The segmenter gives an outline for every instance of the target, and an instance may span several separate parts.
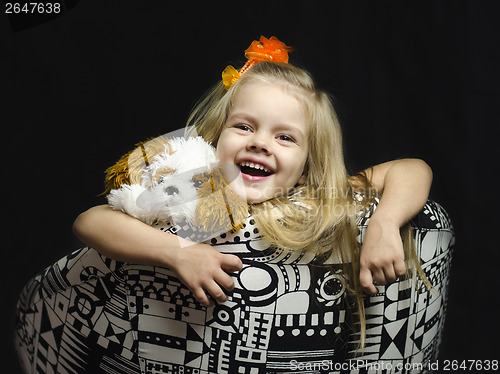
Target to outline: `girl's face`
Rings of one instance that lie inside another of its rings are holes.
[[[305,108],[295,97],[287,93],[280,87],[262,84],[251,83],[241,88],[236,94],[231,111],[217,143],[217,158],[223,163],[236,165],[240,169],[245,191],[246,198],[249,203],[258,203],[285,194],[299,182],[303,183],[306,179],[303,173],[308,153],[308,130]]]

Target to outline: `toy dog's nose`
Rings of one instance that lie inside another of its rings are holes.
[[[164,190],[168,195],[172,195],[180,193],[179,192],[178,188],[174,186],[169,186],[164,189]]]

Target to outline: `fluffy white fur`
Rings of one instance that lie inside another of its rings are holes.
[[[173,220],[186,220],[193,223],[197,202],[197,191],[192,181],[193,175],[211,170],[217,161],[215,155],[215,148],[199,137],[185,138],[171,138],[163,153],[155,157],[152,163],[144,169],[141,180],[141,185],[124,185],[119,189],[112,190],[108,196],[108,202],[113,209],[122,211],[148,224]],[[175,172],[162,174],[162,172],[171,169]]]

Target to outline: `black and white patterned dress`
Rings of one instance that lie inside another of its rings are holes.
[[[435,288],[429,291],[418,279],[401,280],[387,287],[379,287],[380,293],[366,299],[367,340],[365,350],[356,356],[358,337],[349,308],[349,298],[340,264],[319,265],[325,261],[312,253],[286,252],[272,247],[260,236],[252,218],[248,217],[244,228],[234,233],[223,234],[206,242],[222,252],[240,256],[244,268],[233,276],[235,287],[227,302],[208,308],[201,306],[186,287],[167,268],[121,263],[104,257],[90,247],[81,248],[44,270],[26,285],[18,301],[16,345],[26,373],[108,373],[125,374],[140,373],[163,374],[230,373],[365,373],[374,372],[410,372],[409,368],[426,369],[426,363],[436,359],[445,316],[449,270],[454,242],[453,227],[442,206],[430,201],[413,221],[417,251],[425,272]],[[359,241],[363,238],[370,214],[359,218]],[[177,234],[185,228],[180,226],[157,227]]]

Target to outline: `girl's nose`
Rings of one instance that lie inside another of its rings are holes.
[[[254,135],[251,139],[250,138],[247,145],[247,149],[255,152],[260,152],[269,153],[269,147],[266,140],[261,136]]]

